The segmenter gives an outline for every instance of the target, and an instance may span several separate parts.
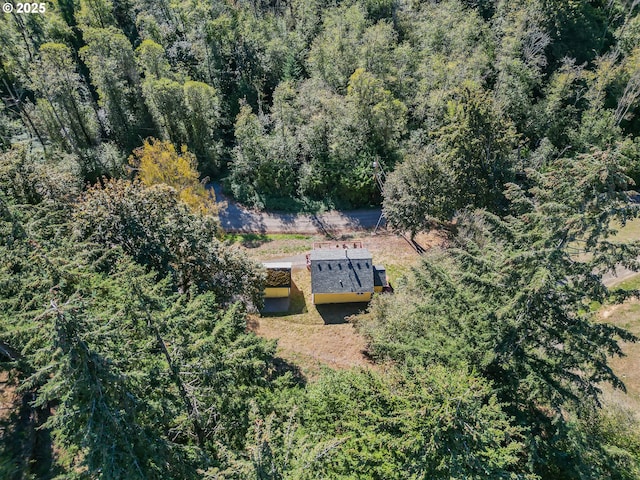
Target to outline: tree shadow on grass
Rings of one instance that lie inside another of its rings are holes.
[[[4,404],[3,409],[11,410],[9,414],[3,410],[0,420],[0,477],[8,480],[25,478],[24,473],[40,479],[50,479],[60,473],[53,463],[53,450],[50,430],[42,427],[49,415],[48,410],[32,406],[36,396],[31,392],[17,394],[12,404]],[[1,382],[0,388],[6,387],[9,383]]]
[[[303,292],[298,288],[296,284],[292,280],[291,288],[289,314],[299,314],[304,313],[308,311],[305,296]]]
[[[241,243],[244,247],[249,248],[256,248],[262,245],[271,241],[271,239],[265,234],[262,233],[258,234],[242,234],[243,239]]]
[[[274,311],[270,312],[264,311],[260,313],[264,317],[277,317],[293,315],[305,313],[308,311],[304,294],[292,280],[290,292],[288,309],[285,311],[276,312]],[[271,299],[265,299],[265,303],[269,301]],[[278,298],[273,300],[279,300]]]
[[[269,370],[269,379],[274,380],[279,377],[288,373],[290,373],[293,384],[303,387],[307,384],[307,379],[299,366],[279,356],[274,355],[271,360],[271,368]],[[247,319],[247,329],[252,332],[256,333],[259,326],[259,321],[257,318],[249,316]]]
[[[274,378],[288,373],[291,375],[294,384],[298,386],[303,387],[308,383],[306,377],[299,366],[280,357],[275,356],[277,357],[273,357],[272,364],[274,368],[273,375]]]
[[[345,303],[333,304],[317,305],[316,308],[326,325],[344,324],[348,323],[348,317],[364,312],[368,308],[369,302],[355,302],[353,303]]]
[[[246,248],[256,248],[258,247],[273,240],[263,233],[232,233],[226,235],[226,239],[232,242],[237,242]]]
[[[401,236],[417,253],[421,255],[425,253],[426,251],[425,247],[419,243],[414,239],[409,238],[405,235],[401,235]]]

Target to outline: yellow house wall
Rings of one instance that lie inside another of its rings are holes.
[[[312,294],[314,305],[324,304],[339,303],[362,302],[367,302],[371,300],[372,292],[360,293],[362,294],[354,293],[338,293]]]
[[[284,298],[289,296],[289,287],[269,287],[265,288],[264,295],[265,298]]]

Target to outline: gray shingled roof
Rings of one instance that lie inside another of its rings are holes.
[[[311,264],[312,293],[360,293],[373,292],[374,282],[372,255],[365,249],[317,249],[312,251],[310,256]]]
[[[310,258],[312,260],[323,260],[344,259],[348,257],[352,259],[372,259],[371,253],[365,248],[346,249],[336,248],[326,248],[322,249],[315,249],[311,251]]]
[[[374,268],[374,285],[377,286],[387,286],[386,270],[384,266],[380,265],[375,265]]]

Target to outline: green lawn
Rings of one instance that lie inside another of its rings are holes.
[[[640,288],[640,273],[638,273],[638,274],[614,286],[617,288],[620,288],[624,290],[639,290]]]
[[[292,241],[301,240],[306,241],[310,240],[312,236],[301,234],[273,234],[251,233],[228,233],[224,235],[224,240],[233,244],[239,244],[247,248],[256,248],[275,241]],[[301,248],[293,248],[291,252],[287,252],[283,251],[282,253],[292,253],[297,252]]]

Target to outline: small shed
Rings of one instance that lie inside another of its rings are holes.
[[[332,248],[313,249],[310,254],[311,285],[312,291],[312,300],[315,305],[321,304],[359,302],[369,302],[374,291],[374,269],[371,255],[367,249],[361,248],[346,249]]]
[[[264,298],[284,298],[289,297],[292,283],[291,274],[292,264],[289,262],[268,262],[262,264],[267,272],[267,276],[265,283]]]
[[[381,265],[374,265],[374,291],[377,293],[383,292],[386,286],[387,287],[389,286],[385,267]]]

